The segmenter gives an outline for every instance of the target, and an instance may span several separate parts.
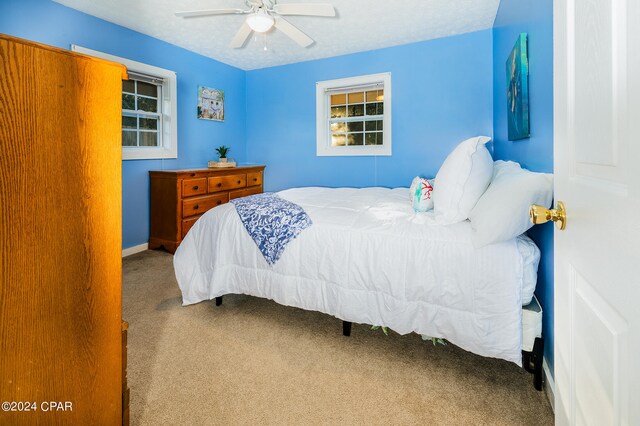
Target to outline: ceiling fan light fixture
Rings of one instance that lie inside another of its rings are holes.
[[[269,30],[274,24],[274,18],[266,13],[264,12],[257,12],[252,14],[251,14],[246,18],[246,22],[249,27],[254,31],[259,33],[263,33]]]

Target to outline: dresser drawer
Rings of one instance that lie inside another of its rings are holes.
[[[246,174],[238,174],[234,175],[224,176],[208,177],[208,189],[210,193],[213,192],[223,191],[233,189],[246,187]]]
[[[258,172],[254,173],[247,173],[247,186],[251,186],[262,185],[262,181],[263,181],[261,172]]]
[[[199,197],[188,199],[182,201],[182,217],[184,218],[201,214],[212,208],[227,202],[228,200],[228,193],[210,196]]]
[[[194,217],[182,220],[181,233],[181,238],[184,239],[187,233],[200,217],[201,216],[197,216],[195,217]]]
[[[256,187],[251,187],[249,188],[232,191],[229,192],[229,200],[234,199],[251,195],[262,193],[262,187],[260,186],[254,186]]]
[[[203,195],[207,193],[207,177],[195,179],[186,179],[182,181],[182,196],[187,197],[197,195]]]

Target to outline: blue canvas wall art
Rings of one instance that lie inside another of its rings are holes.
[[[516,43],[511,52],[506,63],[507,79],[507,111],[508,133],[508,140],[512,141],[530,137],[529,114],[528,65],[527,44],[527,33],[521,33],[518,37]]]

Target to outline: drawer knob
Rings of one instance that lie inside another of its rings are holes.
[[[241,180],[239,180],[238,179],[237,184],[240,184],[241,182]]]
[[[220,205],[221,204],[221,200],[218,200],[217,203],[217,205]]]
[[[193,190],[198,190],[199,188],[199,186],[197,185],[193,187]]]
[[[192,174],[189,176],[194,177],[197,175],[195,173],[190,173]]]
[[[222,183],[218,183],[217,186],[218,187],[222,187]]]
[[[255,178],[253,180],[254,182],[258,182],[256,181],[259,179]]]
[[[197,210],[199,207],[199,205],[197,204],[192,208],[195,210]]]

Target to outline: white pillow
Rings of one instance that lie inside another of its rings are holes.
[[[529,209],[532,204],[537,204],[547,207],[551,205],[553,194],[553,175],[546,173],[536,173],[521,168],[519,164],[514,162],[495,161],[494,174],[491,184],[472,210],[469,217],[473,231],[472,240],[475,247],[480,247],[514,238],[528,230],[532,225],[529,219]]]
[[[444,162],[436,175],[437,185],[437,191],[434,191],[434,209],[438,223],[446,225],[463,221],[467,219],[471,210],[487,188],[491,180],[493,169],[493,160],[485,145],[491,138],[484,136],[479,136],[461,142],[449,155]]]

